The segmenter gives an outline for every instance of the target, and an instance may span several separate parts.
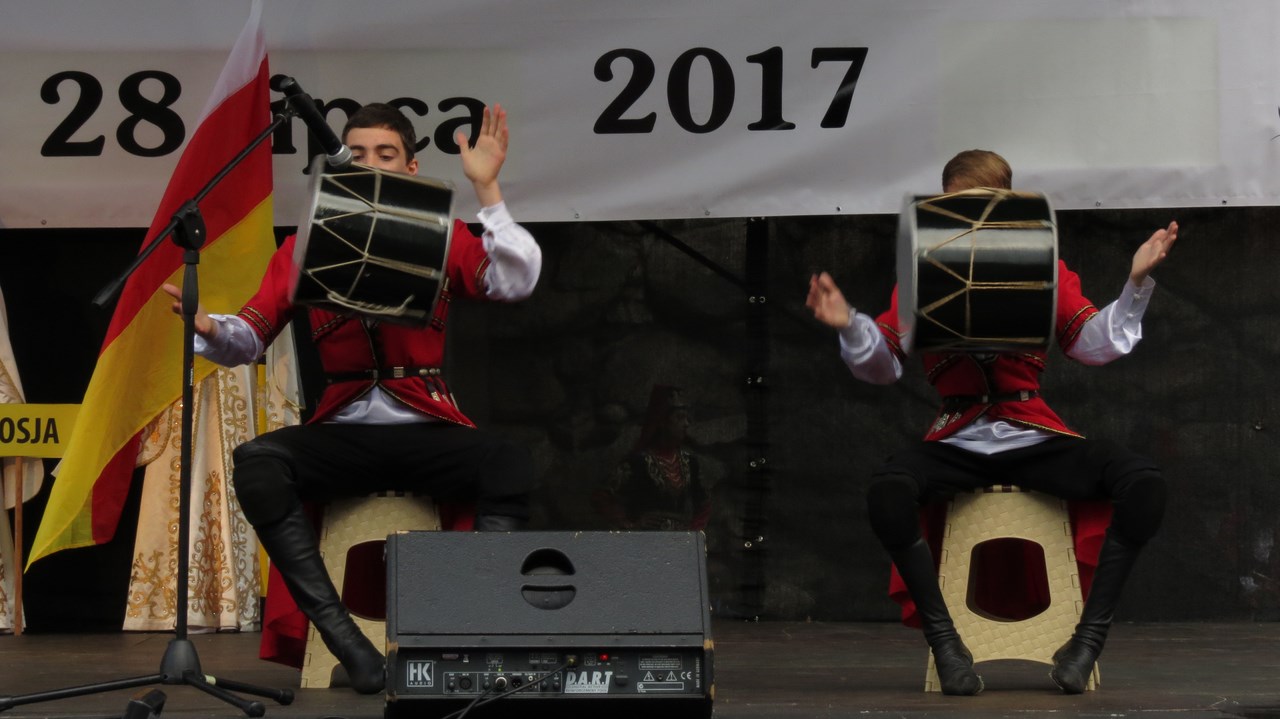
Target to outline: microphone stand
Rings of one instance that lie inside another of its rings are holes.
[[[177,636],[168,644],[158,673],[56,690],[0,698],[0,712],[15,706],[157,684],[191,686],[238,708],[249,717],[262,717],[265,713],[264,703],[245,699],[231,692],[240,692],[271,699],[282,705],[292,704],[294,693],[291,689],[272,689],[203,674],[194,644],[188,639],[188,615],[191,466],[193,440],[195,316],[199,305],[198,276],[199,251],[206,239],[206,228],[198,204],[223,179],[282,124],[295,115],[287,106],[284,111],[274,116],[270,125],[208,182],[193,198],[182,205],[165,228],[122,274],[95,297],[92,303],[102,309],[117,296],[128,279],[167,237],[184,250],[184,274],[181,302],[183,325],[183,376],[177,584],[175,631]],[[159,702],[163,706],[163,694],[155,690],[151,694],[160,693]]]

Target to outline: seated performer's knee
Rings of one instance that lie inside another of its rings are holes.
[[[233,452],[234,469],[233,480],[239,502],[247,520],[255,527],[267,525],[279,520],[292,510],[299,502],[293,481],[293,462],[289,452],[265,436],[240,444]]]
[[[867,493],[867,503],[871,527],[885,548],[891,552],[905,549],[920,538],[918,492],[915,480],[907,475],[895,474],[881,474],[876,476]]]

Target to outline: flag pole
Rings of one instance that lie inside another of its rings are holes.
[[[23,506],[25,490],[25,459],[21,457],[16,457],[16,488],[15,492],[14,549],[15,566],[14,589],[14,620],[13,635],[18,636],[23,635]]]

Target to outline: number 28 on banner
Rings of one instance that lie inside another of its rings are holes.
[[[186,137],[186,128],[182,118],[172,107],[182,94],[182,83],[172,74],[157,69],[132,73],[119,84],[118,97],[128,115],[116,128],[116,141],[125,152],[142,157],[159,157],[179,149]],[[110,110],[102,107],[105,96],[102,82],[89,72],[68,69],[48,77],[41,86],[40,95],[45,104],[56,105],[66,100],[73,103],[64,118],[50,133],[41,147],[41,155],[47,157],[101,156],[107,141],[104,135],[90,136],[86,128],[99,110],[111,115]],[[440,118],[433,134],[424,132],[415,149],[421,152],[433,142],[441,152],[456,155],[460,153],[453,134],[467,126],[474,137],[481,124],[485,103],[478,99],[464,96],[443,98],[436,106],[441,114],[461,110],[463,115]],[[272,143],[273,155],[291,155],[297,153],[292,124],[285,124],[275,130]],[[362,106],[358,101],[340,97],[328,102],[316,98],[318,109],[326,117],[331,109],[339,109],[349,116]],[[430,108],[423,99],[399,96],[388,103],[419,117],[427,116]],[[161,138],[157,145],[146,146],[138,136],[142,125],[154,126],[143,135],[154,137],[157,130]],[[318,140],[307,135],[307,154],[310,158],[322,150]],[[272,113],[284,112],[285,100],[277,100],[271,103]],[[158,99],[150,99],[146,93],[155,93],[157,84],[161,95]]]
[[[683,52],[672,64],[667,77],[667,105],[672,117],[681,128],[691,133],[709,133],[721,127],[727,120],[734,106],[736,91],[734,72],[725,56],[712,48],[698,47]],[[624,48],[607,51],[595,62],[594,75],[600,82],[609,82],[615,79],[614,67],[620,60],[630,62],[630,75],[619,93],[597,118],[594,128],[595,134],[641,134],[653,132],[657,119],[656,111],[637,116],[633,111],[656,78],[656,67],[652,58],[642,50]],[[822,47],[812,49],[810,67],[815,68],[824,63],[847,63],[847,68],[820,123],[821,128],[840,128],[846,124],[855,88],[868,52],[866,47]],[[745,58],[748,63],[759,65],[762,76],[759,119],[746,127],[752,131],[794,130],[797,125],[784,119],[782,103],[783,87],[783,52],[781,47],[775,46]],[[695,60],[704,59],[710,68],[712,96],[706,120],[700,123],[694,118],[691,106],[691,79]]]

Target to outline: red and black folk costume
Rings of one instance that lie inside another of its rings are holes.
[[[991,354],[921,353],[928,381],[937,389],[942,404],[922,443],[898,452],[875,472],[867,496],[872,528],[895,562],[890,594],[903,605],[904,621],[921,626],[936,658],[945,693],[974,694],[983,688],[937,588],[935,555],[920,531],[937,538],[944,501],[956,493],[998,484],[1012,484],[1071,500],[1078,562],[1090,598],[1076,634],[1100,647],[1122,585],[1137,552],[1158,528],[1164,505],[1164,483],[1158,468],[1147,459],[1106,440],[1089,440],[1063,422],[1040,395],[1040,376],[1047,364],[1047,352],[1037,350]],[[1140,321],[1154,282],[1148,278],[1140,288],[1129,282],[1120,298],[1100,312],[1081,292],[1079,277],[1059,262],[1055,339],[1066,356],[1088,364],[1104,364],[1128,353],[1141,337]],[[888,310],[875,319],[851,311],[850,325],[841,332],[842,355],[854,376],[881,385],[899,379],[905,359],[898,322],[897,289]],[[1090,500],[1110,500],[1109,506]],[[1066,682],[1074,692],[1077,681]]]
[[[430,325],[417,328],[308,308],[313,339],[327,383],[311,421],[264,434],[234,449],[234,482],[239,502],[290,594],[349,673],[352,686],[366,694],[383,690],[383,657],[351,620],[320,560],[315,531],[303,504],[388,491],[410,491],[427,495],[451,507],[473,505],[475,530],[510,530],[522,527],[528,518],[528,496],[533,484],[532,462],[527,449],[477,429],[457,406],[441,375],[448,310],[453,298],[508,301],[527,298],[540,274],[541,255],[535,240],[498,204],[480,210],[484,238],[476,238],[461,221],[456,221],[444,270],[445,282]],[[219,326],[211,341],[197,341],[197,352],[225,366],[254,361],[299,310],[290,300],[295,238],[289,237],[273,257],[258,291],[235,316],[212,316]],[[278,606],[269,610],[262,646],[264,656],[298,649],[299,622]],[[454,527],[466,527],[471,517],[459,517]],[[283,629],[284,637],[273,635],[270,629]],[[276,657],[292,663],[296,657]]]

